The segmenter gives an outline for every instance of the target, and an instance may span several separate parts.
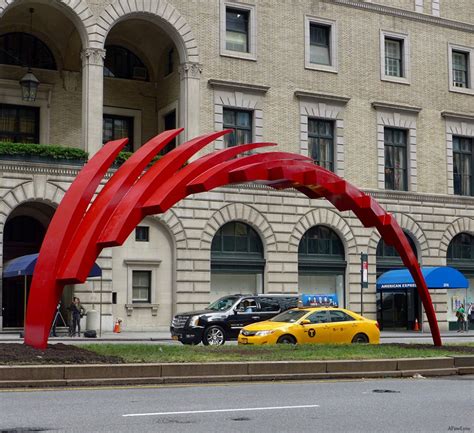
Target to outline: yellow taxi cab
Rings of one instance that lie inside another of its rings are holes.
[[[380,332],[377,321],[368,319],[351,311],[342,308],[320,307],[302,307],[288,310],[266,321],[258,322],[244,327],[238,337],[238,343],[251,345],[284,343],[289,344],[319,343],[326,344],[353,343],[362,343],[379,344]]]

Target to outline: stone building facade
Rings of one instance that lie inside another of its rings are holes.
[[[127,120],[135,149],[171,124],[186,128],[179,141],[229,126],[229,116],[248,116],[242,131],[254,141],[277,142],[280,149],[314,157],[327,144],[326,159],[335,173],[367,192],[392,213],[411,240],[422,266],[457,266],[474,286],[474,226],[473,170],[474,134],[474,8],[471,0],[459,0],[455,7],[446,0],[302,0],[274,1],[178,0],[75,0],[18,1],[0,0],[0,50],[9,50],[8,40],[26,32],[46,45],[54,59],[54,68],[31,68],[40,83],[35,102],[22,102],[19,81],[26,67],[9,60],[0,66],[0,104],[21,116],[21,107],[36,108],[37,143],[81,147],[93,155],[102,145],[106,118],[111,122]],[[415,317],[425,322],[415,293],[377,293],[375,281],[380,272],[400,265],[392,254],[384,258],[377,231],[364,227],[351,212],[340,212],[324,200],[311,200],[294,191],[275,191],[262,184],[234,185],[187,198],[165,214],[143,220],[145,238],[134,232],[122,247],[104,250],[99,260],[104,278],[66,289],[64,304],[74,291],[88,308],[103,311],[103,328],[111,330],[114,318],[121,317],[126,330],[166,328],[174,313],[204,306],[218,295],[237,292],[337,292],[340,304],[355,311],[361,311],[360,253],[369,253],[369,285],[362,297],[364,315],[375,318],[386,310],[386,326],[410,327]],[[55,208],[81,167],[57,163],[14,161],[0,155],[0,241],[3,245],[1,264],[25,251],[36,252]],[[473,291],[457,292],[441,288],[431,291],[441,329],[448,329],[456,301],[474,302]],[[2,280],[0,330],[19,325],[22,317],[22,297],[14,294],[15,283]],[[261,246],[225,256],[230,251],[213,251],[231,223],[234,241],[243,232],[257,235]],[[14,234],[34,219],[38,226],[20,246]],[[118,77],[120,53],[133,63],[133,76]],[[401,159],[391,165],[387,153],[401,148]],[[219,139],[209,147],[219,150],[229,143]],[[303,241],[312,245],[306,253],[301,248]],[[313,231],[316,226],[330,229],[324,232]],[[0,118],[0,129],[9,123]]]

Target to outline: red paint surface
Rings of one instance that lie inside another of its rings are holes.
[[[365,227],[376,227],[387,244],[394,246],[413,277],[429,321],[434,344],[440,347],[441,338],[431,298],[417,261],[403,232],[395,220],[372,198],[331,172],[313,164],[309,158],[285,152],[268,152],[236,157],[241,153],[274,144],[268,143],[246,144],[208,154],[185,165],[187,161],[205,146],[229,131],[222,131],[201,136],[180,145],[142,173],[155,154],[182,130],[172,130],[161,134],[143,146],[115,173],[88,208],[94,194],[102,178],[127,140],[120,140],[108,143],[86,164],[67,192],[56,212],[45,236],[33,277],[28,304],[25,329],[25,344],[41,349],[46,347],[51,324],[65,283],[84,282],[102,248],[122,244],[145,216],[164,212],[186,196],[232,183],[251,182],[262,182],[276,189],[294,188],[311,198],[326,198],[340,211],[352,210]]]

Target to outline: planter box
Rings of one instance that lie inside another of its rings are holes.
[[[88,160],[82,159],[53,158],[49,156],[21,154],[0,154],[0,160],[9,161],[16,161],[21,162],[34,163],[53,164],[83,166]]]

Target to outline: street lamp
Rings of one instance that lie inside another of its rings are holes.
[[[36,78],[31,69],[31,51],[30,49],[28,63],[28,68],[27,73],[23,76],[19,82],[22,90],[22,97],[23,101],[32,102],[36,100],[38,86],[40,81]],[[30,16],[30,32],[32,35],[32,27],[34,8],[29,8]]]

